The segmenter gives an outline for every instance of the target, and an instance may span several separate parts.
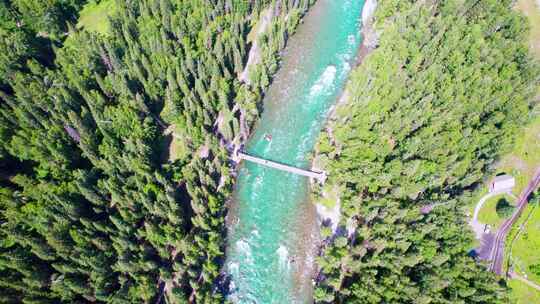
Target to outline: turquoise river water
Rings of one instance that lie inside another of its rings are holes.
[[[311,301],[311,286],[310,269],[314,262],[309,242],[313,242],[315,212],[308,200],[309,182],[307,178],[245,162],[240,169],[237,181],[228,240],[226,269],[232,277],[229,299],[236,303],[306,303]],[[263,114],[248,143],[246,149],[249,154],[304,168],[310,168],[309,157],[331,106],[335,103],[343,87],[356,55],[361,41],[360,29],[363,0],[318,0],[290,40],[282,58],[282,65],[265,97]],[[264,139],[267,134],[271,135],[271,141]]]

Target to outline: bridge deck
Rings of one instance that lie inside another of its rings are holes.
[[[317,179],[323,184],[326,179],[326,172],[316,172],[302,169],[287,165],[268,160],[256,157],[240,152],[238,152],[238,158],[253,162],[262,165],[284,171],[308,177]]]

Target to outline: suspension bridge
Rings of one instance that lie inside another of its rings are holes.
[[[316,179],[321,183],[325,182],[327,177],[326,172],[315,171],[303,169],[288,165],[277,162],[254,156],[253,156],[241,151],[237,151],[235,159],[237,161],[244,160],[268,167],[287,172]]]

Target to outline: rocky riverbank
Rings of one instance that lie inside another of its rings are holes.
[[[374,27],[375,20],[374,15],[377,5],[377,0],[366,0],[362,13],[362,35],[363,39],[355,60],[355,66],[360,65],[366,56],[378,46],[379,36]],[[330,225],[335,234],[340,218],[340,208],[339,195],[335,196],[330,193],[336,192],[334,187],[319,187],[319,194],[315,200],[316,208],[320,225],[324,223]],[[350,96],[347,85],[335,105],[331,108],[328,120],[328,122],[337,119],[335,112],[336,109],[345,105],[350,101]],[[317,146],[314,153],[313,168],[317,170],[324,170],[325,165],[318,155]],[[324,132],[328,135],[332,142],[335,142],[333,135],[333,131],[329,123],[327,123]],[[326,205],[321,203],[322,200],[334,200],[331,208]]]
[[[330,229],[330,234],[324,233],[314,234],[312,240],[315,244],[315,251],[311,253],[315,256],[320,255],[324,247],[328,242],[339,234],[353,235],[357,225],[355,220],[351,219],[341,220],[339,189],[338,185],[331,185],[331,176],[324,187],[317,184],[312,184],[313,193],[312,198],[315,204],[317,213],[317,221],[320,233],[324,229]],[[379,36],[375,29],[374,24],[375,20],[374,15],[377,5],[377,0],[366,0],[362,13],[362,42],[355,59],[355,67],[361,64],[367,55],[378,46]],[[326,132],[327,136],[335,143],[330,122],[337,119],[336,113],[336,109],[344,107],[347,103],[351,102],[347,85],[335,105],[331,108],[326,126],[322,132]],[[324,170],[325,164],[321,158],[316,147],[314,152],[314,156],[312,166],[320,170]],[[311,276],[315,285],[319,278],[319,270],[316,264],[308,271],[312,271]],[[344,227],[338,225],[341,223],[346,222]],[[337,149],[336,153],[339,153],[339,145],[336,145]]]

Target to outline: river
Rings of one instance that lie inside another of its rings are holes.
[[[317,233],[315,208],[309,201],[309,182],[307,178],[245,162],[239,169],[229,229],[226,269],[232,277],[229,299],[236,303],[308,303],[312,300],[310,275],[314,264],[313,245]],[[343,88],[361,42],[360,28],[363,0],[318,0],[305,17],[297,31],[289,41],[282,58],[282,65],[264,99],[264,111],[246,147],[249,154],[304,168],[310,168],[309,156],[330,109],[337,99]],[[266,139],[271,134],[271,141]]]

